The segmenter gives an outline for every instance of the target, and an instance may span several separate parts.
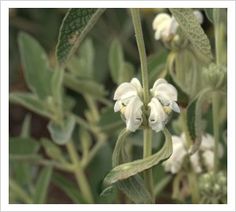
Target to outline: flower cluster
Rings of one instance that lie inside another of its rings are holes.
[[[167,42],[171,40],[176,33],[179,25],[174,17],[169,15],[170,14],[163,13],[161,13],[157,15],[153,21],[152,27],[155,32],[155,39],[157,40],[161,39],[163,42]],[[199,23],[202,24],[203,22],[203,16],[200,11],[197,10],[193,11],[193,12]]]
[[[190,156],[190,162],[193,169],[196,173],[201,173],[203,170],[204,167],[207,171],[209,171],[213,170],[214,162],[214,148],[215,142],[213,137],[209,134],[205,134],[202,138],[201,145],[198,151],[194,154]],[[163,163],[163,165],[166,171],[170,172],[173,174],[179,172],[182,167],[184,159],[188,152],[185,146],[185,137],[183,133],[180,137],[176,136],[172,136],[173,148],[173,152],[170,158]],[[222,145],[219,145],[219,157],[223,157],[223,149]]]
[[[133,132],[137,130],[141,125],[143,121],[143,114],[142,108],[143,104],[142,99],[143,93],[142,95],[143,90],[141,85],[138,79],[133,78],[130,83],[126,82],[121,84],[116,90],[114,96],[114,100],[116,100],[114,107],[114,111],[116,112],[120,111],[126,121],[126,125],[127,129]],[[154,131],[158,132],[163,129],[168,120],[169,115],[172,110],[179,113],[180,110],[176,102],[177,100],[177,91],[174,86],[173,86],[163,79],[158,79],[154,84],[153,88],[150,90],[152,98],[148,105],[150,109],[150,114],[148,120],[149,125]]]

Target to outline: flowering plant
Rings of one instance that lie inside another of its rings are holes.
[[[39,10],[42,17],[55,23],[48,26],[44,19],[47,37],[53,25],[58,27],[57,44],[54,43],[55,38],[47,39],[50,46],[46,45],[44,37],[40,34],[44,27],[36,30],[38,23],[31,30],[32,24],[23,21],[31,9],[22,9],[23,15],[18,23],[14,17],[22,13],[10,10],[11,40],[17,36],[21,62],[16,66],[22,68],[25,81],[22,92],[18,92],[18,86],[11,85],[10,99],[11,105],[10,116],[16,117],[14,111],[16,104],[25,107],[31,115],[27,115],[22,123],[21,135],[14,136],[14,117],[10,123],[10,203],[60,203],[64,201],[68,203],[186,203],[223,203],[227,202],[226,171],[226,128],[226,81],[227,77],[226,42],[226,10],[217,8],[193,10],[189,8],[176,8],[152,10],[130,8],[128,13],[123,9],[74,8],[67,10],[52,10],[52,16],[56,16],[55,20],[48,16],[46,10]],[[28,33],[32,33],[45,45],[45,49]],[[28,32],[15,33],[23,22],[22,29]],[[52,193],[57,193],[58,188],[62,197],[53,197]],[[210,47],[215,41],[214,50]],[[53,48],[56,54],[51,54]],[[13,58],[11,64],[13,68]]]

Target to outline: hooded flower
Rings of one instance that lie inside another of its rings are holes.
[[[169,15],[169,14],[164,13],[160,13],[154,18],[152,26],[155,31],[155,39],[158,40],[160,39],[165,42],[171,40],[171,39],[176,33],[179,25],[174,17]],[[203,22],[203,16],[201,12],[197,10],[193,11],[193,12],[199,23],[202,24]]]
[[[142,87],[138,79],[134,78],[133,78],[130,83],[126,82],[119,85],[115,92],[114,96],[114,100],[116,100],[116,102],[114,106],[114,111],[116,112],[120,111],[124,116],[126,121],[126,125],[127,129],[133,132],[137,130],[141,124],[143,120],[142,117],[142,112],[141,108],[143,104],[143,103],[140,99],[140,97],[142,93]]]
[[[190,157],[190,163],[193,169],[196,173],[200,173],[204,170],[202,169],[205,168],[209,171],[213,170],[214,162],[214,138],[209,134],[205,134],[207,135],[202,136],[202,140],[201,145],[198,151],[192,155]],[[174,136],[172,136],[173,148],[173,152],[170,158],[163,163],[165,170],[174,174],[180,171],[181,170],[184,159],[184,158],[188,153],[187,154],[187,149],[185,147],[185,137],[183,133],[180,137]],[[223,157],[223,149],[222,145],[219,145],[219,157]]]
[[[173,85],[169,84],[166,80],[162,79],[159,79],[155,81],[155,82],[152,89],[150,90],[153,97],[148,105],[150,108],[149,125],[154,131],[158,132],[163,129],[168,120],[168,116],[169,114],[172,110],[179,113],[180,111],[179,107],[176,102],[177,100],[177,91]]]

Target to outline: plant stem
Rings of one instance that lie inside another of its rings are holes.
[[[147,109],[147,105],[149,101],[149,91],[148,78],[147,59],[142,30],[141,22],[139,9],[133,9],[135,8],[131,9],[132,20],[133,22],[136,39],[137,45],[138,47],[141,66],[142,83],[143,87],[143,92],[144,106],[145,110]],[[150,128],[146,128],[145,130],[144,128],[143,158],[145,158],[151,155],[152,153],[152,132]],[[146,185],[150,192],[153,198],[153,203],[154,201],[154,194],[153,187],[154,189],[153,182],[152,169],[150,169],[144,172],[144,178]]]
[[[214,92],[212,95],[212,105],[213,121],[213,129],[215,142],[214,149],[214,172],[217,173],[218,167],[218,152],[219,136],[219,118],[218,120],[219,102],[218,93]]]
[[[218,93],[214,92],[212,95],[212,103],[213,123],[213,129],[215,142],[214,151],[214,172],[216,173],[218,169],[218,154],[219,134],[219,122],[218,118],[219,106],[219,100]],[[220,9],[218,8],[214,8],[213,11],[214,21],[215,41],[216,60],[216,64],[219,65],[221,64],[221,42],[223,42],[221,35],[220,28],[221,23],[220,16]]]
[[[137,44],[139,52],[140,61],[141,63],[141,67],[142,83],[143,87],[144,103],[145,107],[146,107],[149,101],[149,91],[148,78],[147,59],[145,47],[144,42],[142,29],[140,15],[139,9],[133,9],[135,8],[131,9],[132,18],[134,27]]]
[[[145,158],[151,155],[152,155],[152,130],[149,128],[147,128],[143,130],[144,135],[143,152],[143,158]],[[153,204],[154,202],[154,187],[153,178],[152,169],[149,169],[144,172],[144,180],[147,187],[150,192],[151,195],[153,199]]]
[[[71,159],[72,163],[75,165],[74,172],[76,180],[80,188],[81,192],[82,193],[84,198],[86,199],[87,203],[92,203],[94,202],[93,197],[91,192],[90,187],[83,169],[75,147],[73,143],[73,141],[69,141],[66,145],[67,150]]]

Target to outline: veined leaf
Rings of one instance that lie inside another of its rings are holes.
[[[136,160],[132,162],[122,164],[113,168],[109,174],[108,174],[104,180],[105,184],[109,185],[114,183],[120,180],[126,179],[131,176],[135,175],[158,164],[162,161],[168,158],[169,158],[172,153],[172,141],[171,136],[167,129],[165,129],[164,132],[166,140],[161,150],[154,154],[150,156],[143,159]]]
[[[42,101],[37,98],[38,97],[30,93],[25,93],[15,92],[10,94],[10,102],[14,103],[19,104],[36,113],[45,117],[49,118],[52,116],[46,108]]]
[[[213,56],[212,55],[210,43],[207,36],[204,32],[201,26],[194,15],[192,10],[188,8],[171,8],[170,10],[171,12],[174,16],[180,27],[192,45],[193,49],[197,56],[199,56],[204,62],[208,63],[212,60]]]
[[[34,203],[38,204],[42,204],[46,202],[47,193],[48,189],[52,174],[52,167],[49,166],[42,169],[37,180],[36,185],[35,192],[33,200],[34,200]]]
[[[56,52],[57,59],[59,64],[61,65],[65,65],[68,60],[73,54],[76,50],[86,35],[92,28],[98,19],[105,10],[106,9],[84,8],[72,8],[74,9],[69,9],[69,10],[65,16],[60,29],[59,35]]]
[[[206,95],[210,90],[211,89],[206,88],[191,102],[189,104],[187,108],[187,124],[189,132],[189,134],[193,142],[193,146],[190,148],[189,152],[190,154],[194,154],[199,148],[201,144],[202,134],[202,118],[201,113],[202,115],[201,107],[202,109],[202,104]]]
[[[50,93],[50,83],[51,73],[49,68],[49,64],[47,58],[47,56],[44,50],[40,45],[34,38],[29,35],[25,33],[20,33],[19,38],[19,46],[22,64],[23,64],[24,75],[28,86],[31,90],[33,92],[39,97],[44,100]]]

